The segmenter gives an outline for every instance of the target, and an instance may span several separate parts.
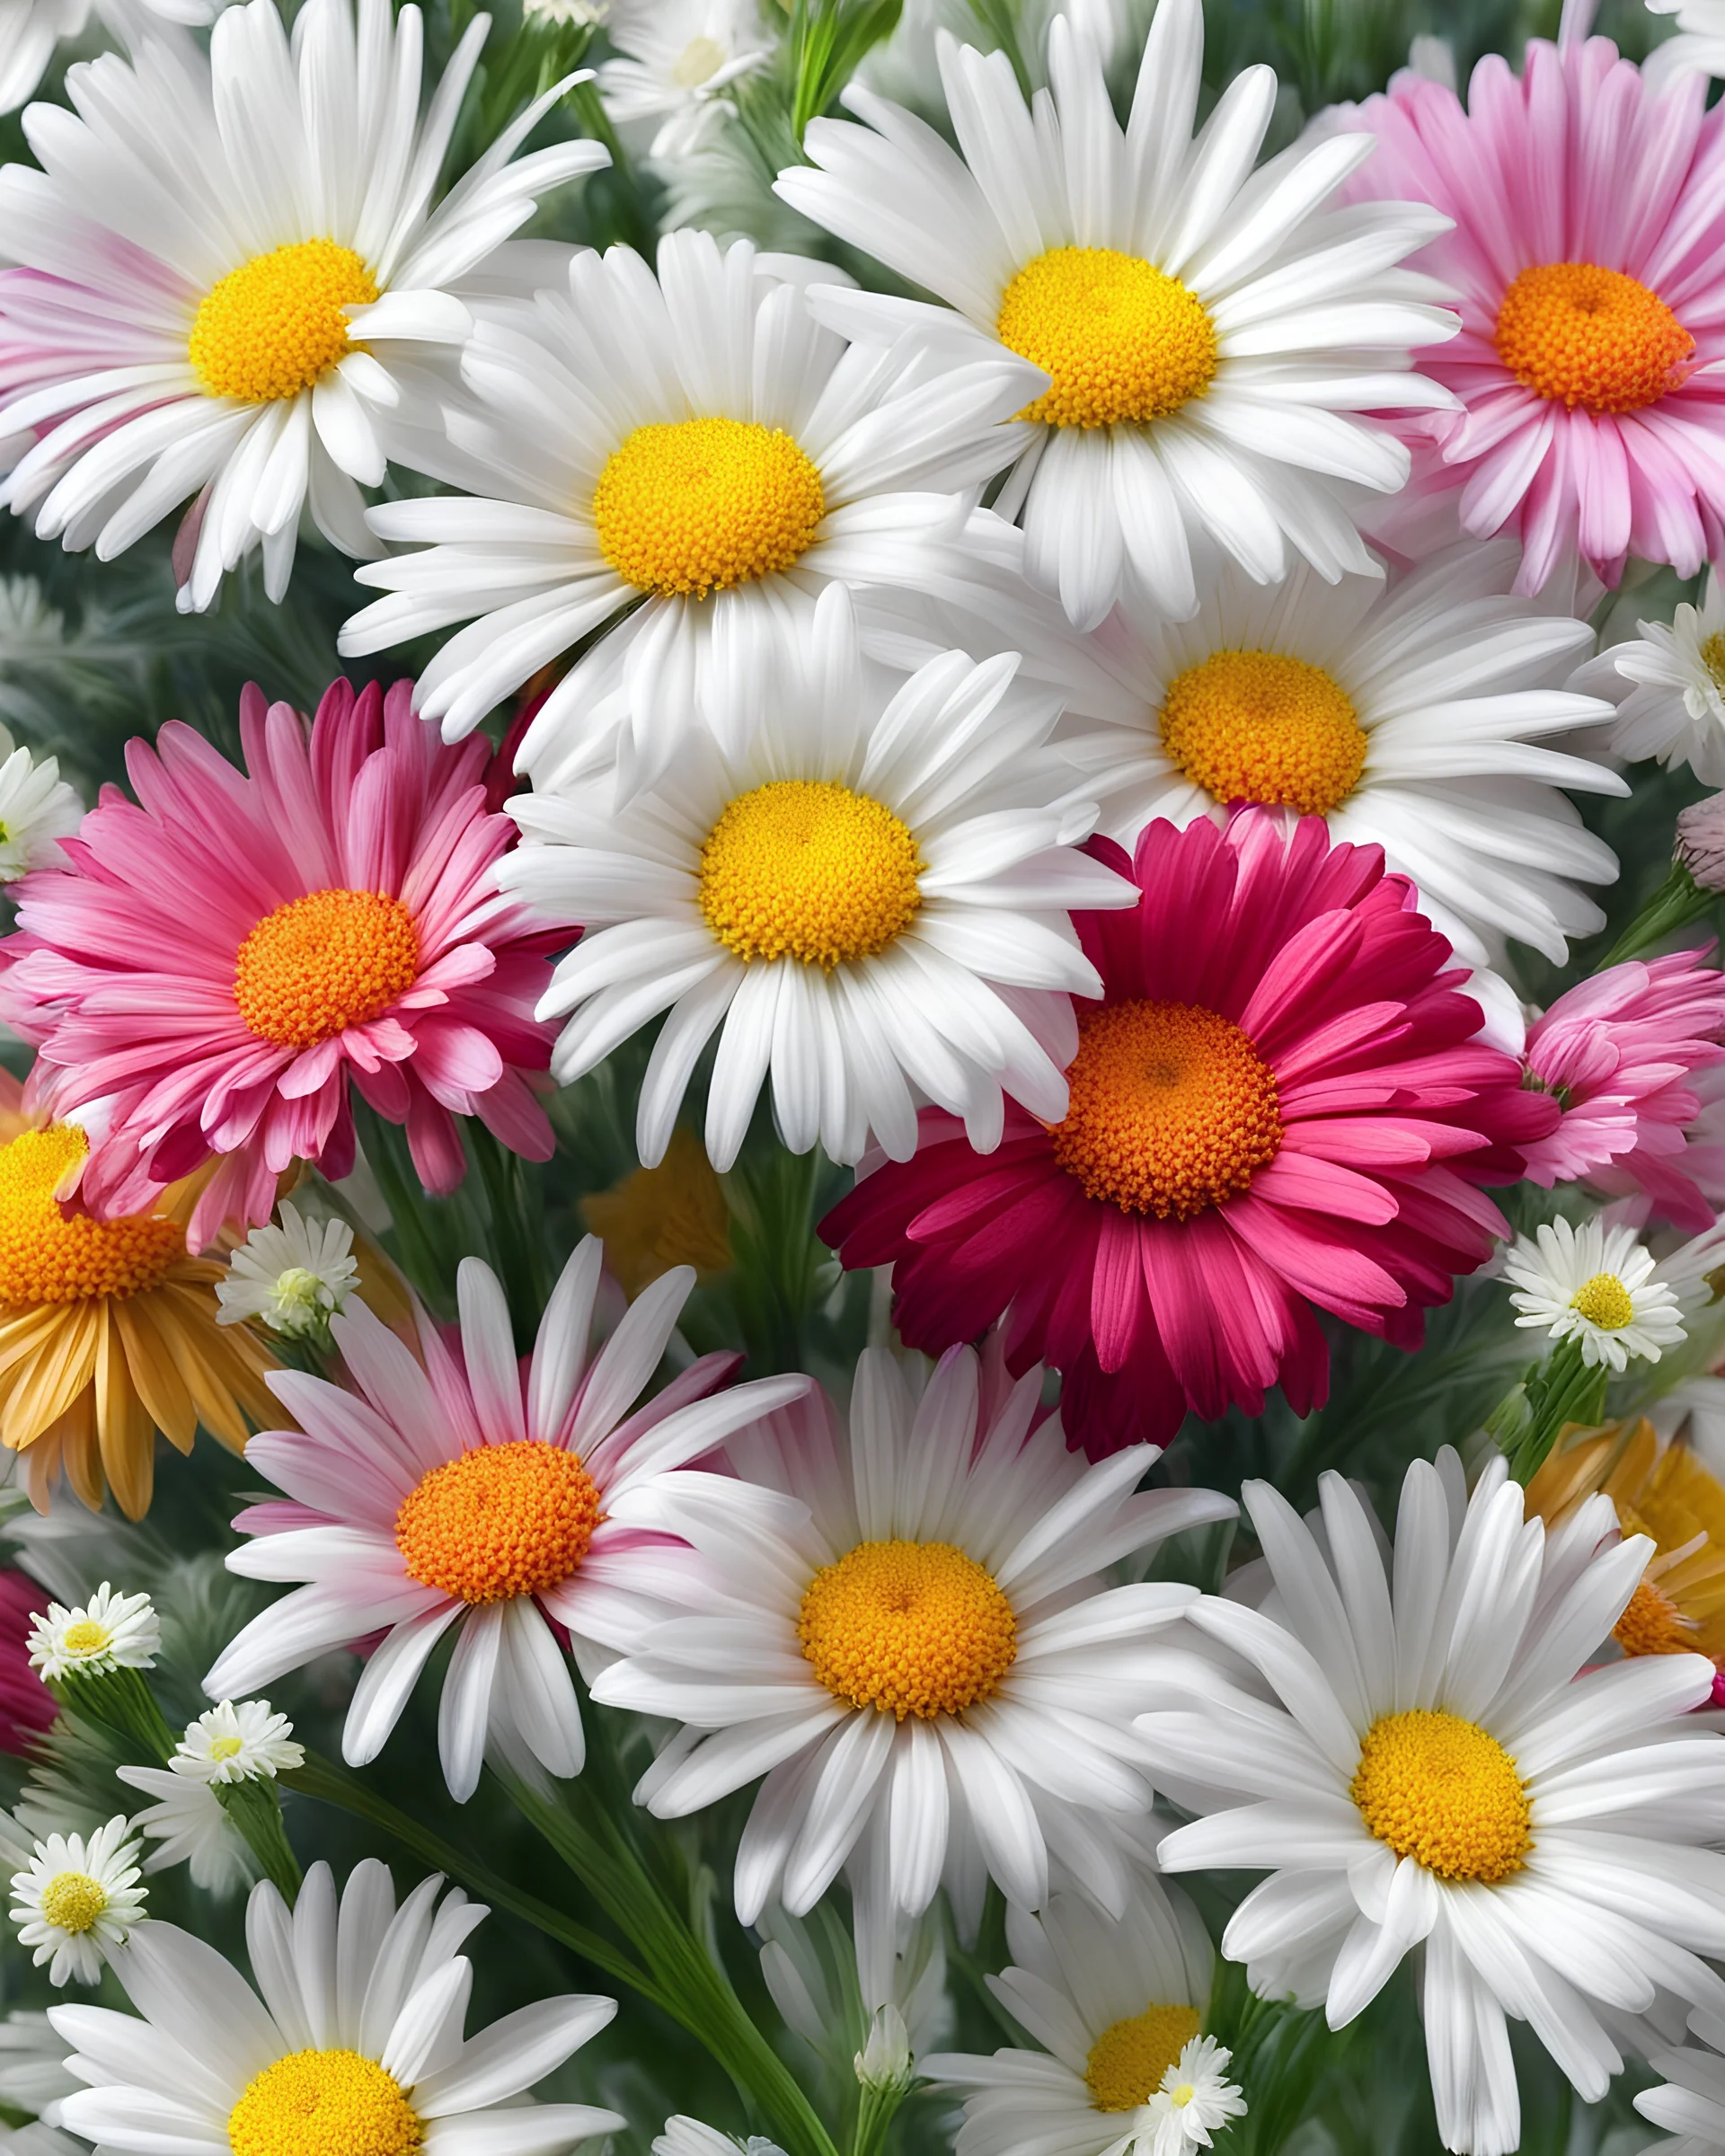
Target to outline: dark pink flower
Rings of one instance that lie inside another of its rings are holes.
[[[0,1569],[0,1750],[26,1756],[33,1747],[33,1740],[54,1723],[58,1706],[30,1661],[28,1650],[33,1616],[47,1610],[50,1596],[38,1583],[18,1569]]]

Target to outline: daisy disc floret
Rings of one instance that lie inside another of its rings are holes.
[[[58,1987],[74,1981],[88,1984],[99,1982],[103,1958],[121,1945],[145,1913],[146,1897],[137,1862],[140,1848],[121,1815],[88,1837],[54,1833],[37,1843],[28,1867],[12,1875],[10,1914],[21,1945],[31,1948],[33,1965],[47,1967],[49,1982]]]
[[[352,1255],[353,1230],[346,1221],[333,1217],[321,1222],[303,1215],[289,1200],[279,1204],[278,1222],[256,1227],[230,1258],[227,1274],[217,1288],[221,1324],[233,1324],[257,1318],[269,1330],[294,1339],[326,1335],[330,1318],[341,1311],[358,1283],[358,1264]]]
[[[1630,1225],[1606,1224],[1597,1216],[1577,1226],[1564,1219],[1540,1225],[1535,1237],[1520,1236],[1504,1259],[1504,1276],[1513,1286],[1517,1328],[1544,1330],[1553,1342],[1576,1339],[1585,1365],[1623,1371],[1632,1356],[1657,1363],[1665,1350],[1682,1343],[1685,1330],[1676,1289],[1656,1275],[1655,1260]]]
[[[120,1668],[150,1670],[161,1646],[161,1623],[147,1593],[118,1594],[104,1581],[85,1604],[69,1607],[55,1601],[31,1621],[28,1658],[46,1683],[75,1673],[97,1674]]]

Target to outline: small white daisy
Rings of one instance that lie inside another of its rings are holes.
[[[1639,2092],[1632,2099],[1637,2110],[1650,2122],[1665,2128],[1672,2137],[1651,2144],[1643,2156],[1715,2156],[1725,2148],[1725,2060],[1717,2049],[1688,2046],[1650,2051],[1648,2063],[1663,2079],[1662,2084]],[[1696,2033],[1705,2035],[1712,2044],[1725,2044],[1725,2026],[1698,2015]]]
[[[99,1674],[118,1668],[151,1669],[161,1645],[160,1622],[148,1594],[118,1595],[105,1580],[85,1604],[71,1607],[51,1601],[47,1612],[32,1616],[28,1648],[31,1664],[47,1683],[75,1671]]]
[[[1563,1218],[1538,1227],[1535,1237],[1521,1235],[1503,1259],[1503,1274],[1517,1290],[1511,1296],[1517,1328],[1546,1330],[1553,1341],[1577,1339],[1586,1365],[1623,1371],[1632,1354],[1657,1363],[1664,1350],[1682,1342],[1685,1331],[1677,1288],[1658,1274],[1657,1263],[1629,1224],[1606,1225],[1597,1215],[1577,1227]]]
[[[24,2010],[12,2012],[0,2024],[0,2101],[55,2124],[59,2100],[81,2084],[66,2069],[67,2044],[55,2032],[43,2011]]]
[[[154,1800],[134,1816],[132,1829],[155,1844],[141,1867],[147,1876],[187,1862],[194,1886],[223,1898],[252,1882],[258,1871],[251,1849],[210,1785],[163,1768],[120,1765],[114,1770],[119,1780]]]
[[[37,760],[27,747],[14,745],[10,730],[0,723],[0,884],[9,883],[38,868],[64,865],[58,840],[76,834],[84,814],[83,803],[72,787],[59,778],[58,759],[50,755]]]
[[[329,1319],[341,1311],[358,1283],[358,1265],[352,1255],[353,1230],[346,1221],[334,1217],[320,1222],[301,1214],[289,1200],[279,1205],[278,1223],[256,1226],[232,1256],[226,1276],[217,1284],[218,1323],[229,1326],[256,1318],[272,1330],[296,1340],[326,1336]]]
[[[1048,37],[1048,92],[1027,107],[1007,57],[939,39],[940,72],[961,156],[926,124],[854,84],[844,101],[867,125],[817,119],[806,131],[808,165],[782,172],[777,191],[805,215],[957,310],[876,295],[823,289],[817,311],[849,333],[884,336],[919,323],[950,366],[980,351],[1013,352],[1037,364],[1047,385],[1002,435],[998,464],[1014,465],[996,506],[1024,522],[1031,574],[1084,627],[1103,619],[1129,570],[1163,613],[1189,614],[1196,605],[1193,542],[1219,545],[1259,581],[1285,574],[1292,551],[1328,578],[1371,570],[1340,482],[1391,493],[1408,478],[1408,451],[1355,414],[1450,404],[1449,393],[1409,371],[1409,351],[1454,333],[1440,286],[1395,266],[1447,224],[1425,205],[1334,208],[1333,196],[1374,146],[1364,133],[1297,144],[1253,172],[1278,94],[1273,71],[1255,66],[1235,77],[1194,141],[1204,32],[1199,0],[1165,0],[1151,23],[1127,129],[1116,122],[1094,35],[1061,14]]]
[[[101,1975],[103,1953],[120,1946],[145,1913],[148,1894],[139,1883],[138,1845],[124,1816],[115,1817],[89,1837],[55,1833],[38,1842],[28,1866],[12,1875],[10,1914],[22,1945],[33,1948],[32,1964],[48,1966],[49,1981],[58,1987],[73,1981],[94,1984]]]
[[[1699,609],[1687,602],[1676,605],[1671,622],[1638,620],[1639,637],[1612,645],[1579,670],[1574,685],[1610,698],[1618,709],[1609,742],[1612,751],[1632,763],[1655,757],[1667,769],[1685,764],[1709,787],[1725,786],[1725,589],[1715,570],[1709,569]]]
[[[267,1700],[221,1702],[190,1723],[168,1765],[175,1774],[208,1784],[229,1784],[256,1779],[274,1779],[279,1772],[296,1769],[304,1763],[304,1746],[292,1739],[293,1725],[286,1715],[272,1710]]]
[[[755,0],[617,0],[607,19],[607,37],[619,56],[602,64],[597,78],[609,117],[619,128],[645,123],[656,126],[648,154],[656,160],[680,160],[700,148],[728,112],[724,90],[769,60],[774,46],[763,28]]]
[[[1200,2037],[1185,2045],[1177,2062],[1167,2067],[1159,2088],[1145,2107],[1154,2125],[1147,2156],[1182,2156],[1192,2148],[1211,2146],[1214,2133],[1227,2126],[1249,2109],[1239,2086],[1225,2078],[1233,2054],[1213,2038]]]

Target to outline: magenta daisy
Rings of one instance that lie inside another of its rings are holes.
[[[1132,862],[1103,840],[1092,850],[1133,875],[1144,896],[1134,911],[1075,916],[1084,946],[1106,984],[1101,1006],[1080,1004],[1068,1116],[1052,1127],[1010,1106],[1003,1144],[984,1158],[944,1111],[924,1110],[916,1157],[877,1168],[822,1224],[847,1267],[894,1264],[898,1328],[910,1344],[933,1352],[1008,1315],[1008,1366],[1018,1373],[1041,1359],[1061,1369],[1066,1427],[1092,1453],[1172,1436],[1188,1409],[1212,1419],[1234,1401],[1256,1415],[1273,1383],[1304,1413],[1325,1397],[1329,1353],[1313,1306],[1405,1347],[1418,1344],[1423,1307],[1448,1300],[1454,1276],[1479,1267],[1505,1224],[1475,1186],[1519,1175],[1522,1143],[1556,1119],[1555,1103],[1521,1089],[1517,1064],[1481,1039],[1482,1016],[1404,879],[1385,875],[1379,848],[1329,844],[1323,823],[1245,810],[1228,825],[1151,823]]]
[[[1352,187],[1355,196],[1429,202],[1455,222],[1413,261],[1455,288],[1464,327],[1455,340],[1414,354],[1415,363],[1456,394],[1461,409],[1396,415],[1401,432],[1431,437],[1462,492],[1461,518],[1476,535],[1511,529],[1526,549],[1518,589],[1534,592],[1576,551],[1608,582],[1616,582],[1628,554],[1673,564],[1686,577],[1725,548],[1725,111],[1706,110],[1706,80],[1693,75],[1655,88],[1604,39],[1529,42],[1521,77],[1493,54],[1473,70],[1465,112],[1453,90],[1407,72],[1349,118],[1377,134],[1380,147]]]
[[[448,747],[412,713],[411,682],[357,693],[343,680],[326,692],[313,723],[252,688],[243,697],[239,725],[246,768],[238,772],[191,728],[175,722],[127,749],[136,805],[112,788],[63,847],[71,865],[20,882],[19,932],[1,943],[6,1018],[41,1048],[34,1082],[54,1118],[84,1120],[98,1135],[82,1181],[84,1202],[99,1215],[146,1210],[158,1188],[222,1156],[191,1219],[191,1246],[207,1245],[225,1218],[269,1219],[279,1174],[297,1158],[339,1179],[355,1159],[350,1085],[382,1116],[404,1127],[427,1189],[446,1194],[465,1171],[456,1116],[477,1116],[504,1144],[535,1161],[551,1157],[553,1133],[528,1077],[546,1068],[553,1031],[532,1015],[551,978],[545,955],[568,940],[495,894],[492,865],[516,838],[513,821],[486,809],[487,741]]]

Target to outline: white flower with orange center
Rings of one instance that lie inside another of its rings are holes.
[[[28,1866],[11,1877],[11,1915],[21,1945],[33,1949],[33,1965],[48,1967],[49,1982],[58,1987],[74,1981],[92,1985],[100,1980],[103,1957],[125,1941],[132,1927],[144,1917],[147,1897],[137,1862],[140,1849],[120,1815],[87,1837],[53,1833],[36,1845]]]
[[[1044,371],[1046,388],[1023,402],[997,461],[1013,468],[995,507],[1024,524],[1031,575],[1084,627],[1100,622],[1128,580],[1164,613],[1184,616],[1197,605],[1193,543],[1217,545],[1261,582],[1303,556],[1327,579],[1370,568],[1339,482],[1390,493],[1405,482],[1410,464],[1399,443],[1354,415],[1453,402],[1448,393],[1408,371],[1410,349],[1452,332],[1443,288],[1395,266],[1444,225],[1422,207],[1367,215],[1337,208],[1332,197],[1370,151],[1369,137],[1336,134],[1252,172],[1278,95],[1273,72],[1255,66],[1233,80],[1199,138],[1192,137],[1204,36],[1199,0],[1168,0],[1153,21],[1126,129],[1116,121],[1094,37],[1064,14],[1048,32],[1048,92],[1028,108],[1007,59],[939,39],[940,73],[960,154],[915,117],[853,84],[844,101],[869,126],[818,119],[807,130],[809,165],[783,172],[776,190],[792,207],[955,309],[827,287],[815,299],[818,313],[852,334],[892,335],[916,323],[950,365],[987,349],[1017,353]]]
[[[37,437],[12,467],[4,499],[40,535],[110,558],[188,502],[174,553],[181,608],[208,609],[226,572],[260,548],[266,589],[279,600],[289,581],[302,509],[332,543],[355,555],[375,554],[359,489],[384,479],[387,419],[402,400],[401,372],[426,345],[458,344],[472,323],[449,288],[532,214],[539,194],[609,161],[597,143],[565,142],[510,163],[527,132],[567,85],[550,90],[492,142],[479,163],[435,206],[434,188],[488,24],[471,24],[422,122],[420,13],[381,0],[310,0],[288,33],[272,0],[251,0],[217,22],[208,57],[144,42],[131,64],[109,55],[70,71],[66,87],[79,118],[42,108],[24,121],[40,171],[16,164],[0,173],[0,215],[14,269],[0,276],[0,329],[7,360],[0,436]]]
[[[248,1465],[271,1478],[291,1502],[257,1505],[235,1523],[255,1539],[228,1555],[229,1569],[257,1579],[305,1583],[251,1621],[222,1653],[205,1683],[217,1700],[250,1692],[336,1648],[383,1630],[387,1636],[366,1663],[347,1715],[342,1750],[349,1765],[365,1765],[380,1752],[438,1639],[456,1634],[438,1716],[445,1779],[459,1801],[473,1794],[488,1749],[505,1764],[532,1761],[562,1777],[579,1772],[585,1749],[577,1697],[553,1626],[564,1627],[583,1672],[634,1637],[657,1591],[666,1545],[643,1517],[659,1479],[808,1388],[805,1377],[774,1377],[718,1392],[739,1358],[704,1356],[631,1413],[659,1364],[695,1277],[680,1267],[643,1290],[602,1347],[592,1340],[603,1249],[589,1236],[571,1259],[545,1310],[527,1372],[518,1370],[509,1312],[494,1274],[473,1259],[458,1274],[461,1337],[458,1360],[429,1321],[420,1328],[420,1362],[360,1303],[333,1321],[332,1335],[358,1394],[296,1372],[271,1382],[300,1428],[260,1434],[248,1447]]]
[[[1137,1445],[1094,1467],[1068,1453],[1057,1417],[1039,1421],[1040,1366],[1013,1383],[967,1347],[911,1376],[883,1349],[863,1353],[852,1394],[848,1441],[822,1395],[729,1442],[735,1472],[670,1479],[642,1508],[641,1518],[691,1543],[698,1560],[665,1589],[677,1610],[595,1681],[594,1698],[686,1725],[641,1781],[636,1798],[659,1817],[683,1817],[765,1775],[742,1840],[734,1881],[739,1918],[752,1923],[774,1896],[794,1916],[812,1907],[848,1862],[860,1939],[890,1940],[894,1922],[927,1908],[943,1877],[978,1890],[980,1865],[1018,1906],[1038,1907],[1048,1895],[1050,1856],[1116,1913],[1128,1895],[1128,1848],[1150,1799],[1128,1722],[1154,1666],[1155,1636],[1195,1599],[1178,1584],[1106,1585],[1105,1567],[1185,1527],[1233,1515],[1231,1499],[1193,1489],[1132,1494],[1158,1450]]]
[[[1137,1719],[1149,1765],[1178,1804],[1202,1816],[1161,1842],[1164,1870],[1246,1868],[1271,1873],[1235,1909],[1221,1943],[1261,1995],[1324,2006],[1332,2028],[1354,2020],[1413,1948],[1422,1948],[1423,2013],[1438,2127],[1446,2147],[1474,2156],[1508,2156],[1520,2141],[1519,2105],[1507,2022],[1524,2019],[1587,2101],[1597,2102],[1623,2064],[1618,2038],[1629,2018],[1673,1995],[1715,2016],[1725,2010],[1725,1981],[1708,1962],[1725,1949],[1725,1860],[1712,1847],[1725,1832],[1725,1739],[1687,1718],[1712,1697],[1713,1666],[1701,1655],[1668,1654],[1594,1666],[1640,1582],[1653,1545],[1641,1535],[1619,1540],[1611,1500],[1596,1497],[1551,1536],[1494,1456],[1469,1498],[1459,1459],[1450,1451],[1407,1470],[1392,1551],[1354,1487],[1333,1471],[1321,1479],[1322,1516],[1305,1523],[1268,1483],[1247,1482],[1242,1498],[1268,1564],[1259,1607],[1206,1595],[1187,1616],[1216,1657],[1213,1680],[1187,1655],[1168,1657],[1166,1703]]]
[[[1517,1328],[1544,1330],[1553,1341],[1578,1340],[1585,1365],[1623,1372],[1632,1356],[1657,1363],[1665,1350],[1680,1345],[1685,1335],[1679,1288],[1659,1272],[1653,1257],[1640,1241],[1633,1227],[1595,1218],[1577,1226],[1562,1218],[1538,1227],[1535,1237],[1520,1236],[1504,1258],[1502,1271],[1516,1291],[1511,1296]]]

